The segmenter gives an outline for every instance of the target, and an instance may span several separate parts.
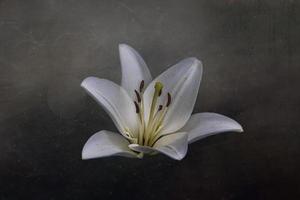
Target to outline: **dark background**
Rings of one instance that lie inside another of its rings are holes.
[[[244,0],[145,1],[99,0],[77,1],[68,0],[28,1],[0,0],[0,199],[188,199],[246,200],[251,199],[300,199],[300,131],[299,125],[300,115],[299,74],[300,50],[300,2],[291,0]],[[246,134],[230,133],[210,137],[190,145],[187,157],[179,162],[160,155],[140,160],[114,157],[85,161],[81,161],[81,150],[87,139],[94,133],[102,129],[117,130],[108,116],[79,86],[84,77],[92,75],[119,82],[121,75],[118,56],[118,43],[128,43],[140,51],[155,76],[184,57],[195,56],[204,62],[204,74],[194,112],[213,111],[232,117],[243,125]]]

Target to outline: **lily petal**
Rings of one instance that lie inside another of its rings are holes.
[[[192,115],[188,122],[187,123],[180,131],[186,131],[188,134],[188,142],[191,143],[206,137],[220,133],[227,132],[243,132],[243,128],[242,127],[239,123],[232,119],[223,115],[215,113],[198,113],[193,115]]]
[[[188,136],[186,132],[176,132],[178,133],[173,133],[162,137],[155,143],[153,147],[146,146],[142,146],[137,144],[131,144],[130,143],[129,148],[135,151],[140,152],[147,154],[150,154],[158,152],[162,153],[176,160],[180,160],[184,158],[187,152],[188,146]]]
[[[103,157],[112,156],[122,156],[126,157],[137,158],[137,154],[132,151],[128,148],[129,142],[122,136],[120,134],[104,130],[103,130],[96,133],[90,137],[84,146],[82,152],[82,159],[90,159]]]
[[[110,116],[118,129],[124,136],[128,136],[127,135],[124,130],[127,129],[133,134],[132,137],[137,137],[138,121],[137,115],[135,112],[135,108],[134,104],[132,100],[124,89],[111,81],[105,79],[101,79],[94,77],[87,77],[81,84],[82,87],[103,107]]]
[[[134,90],[138,90],[140,86],[142,80],[144,80],[144,83],[146,87],[152,80],[151,74],[146,64],[143,59],[139,54],[138,52],[128,45],[124,44],[120,44],[119,47],[119,51],[121,64],[122,72],[122,79],[121,84],[124,89],[128,92],[130,96],[134,98],[135,95]]]
[[[187,121],[190,117],[196,100],[201,79],[202,75],[202,63],[198,59],[194,58],[188,58],[181,61],[164,72],[154,80],[150,84],[147,88],[144,94],[145,108],[145,116],[147,120],[149,116],[152,98],[154,91],[154,86],[156,82],[161,82],[163,85],[163,89],[161,97],[158,100],[157,106],[166,104],[167,95],[168,91],[171,95],[171,103],[166,114],[161,132],[162,135],[170,133],[175,132],[184,126]]]
[[[161,138],[154,144],[153,148],[166,155],[174,159],[179,160],[183,159],[185,156],[187,152],[188,146],[188,136],[186,132],[179,132],[167,135],[166,135]]]

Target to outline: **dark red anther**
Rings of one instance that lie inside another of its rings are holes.
[[[137,102],[135,100],[134,102],[136,110],[136,113],[139,113],[139,106]]]
[[[168,97],[166,107],[168,107],[171,103],[171,97],[170,93],[168,93]]]
[[[136,90],[134,90],[138,101],[140,103],[141,102],[141,98],[139,92]]]
[[[163,106],[161,105],[159,105],[158,110],[158,111],[162,110]]]
[[[144,80],[142,80],[140,84],[139,91],[142,92],[144,87]]]

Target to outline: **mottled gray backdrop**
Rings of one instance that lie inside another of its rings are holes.
[[[85,1],[65,0],[23,0],[0,0],[0,199],[156,199],[214,199],[218,200],[277,199],[300,199],[300,97],[299,93],[300,77],[300,0],[182,0],[175,1],[153,0],[149,1],[135,0],[89,0]],[[80,159],[82,146],[92,134],[102,129],[117,130],[108,116],[79,86],[84,77],[92,75],[119,82],[121,77],[118,53],[118,43],[127,43],[139,50],[155,76],[184,57],[195,56],[204,62],[204,74],[194,112],[210,111],[224,114],[237,120],[244,126],[245,134],[229,133],[211,137],[190,145],[187,157],[179,163],[161,155],[140,160],[115,157],[85,161]]]

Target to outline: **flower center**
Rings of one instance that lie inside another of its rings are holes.
[[[152,99],[150,107],[150,111],[148,119],[145,119],[144,110],[143,91],[144,93],[144,80],[142,80],[140,84],[139,90],[135,90],[136,98],[134,102],[135,106],[135,110],[139,117],[139,129],[138,138],[134,140],[131,140],[132,143],[136,143],[140,145],[147,146],[153,146],[160,137],[160,132],[163,127],[163,122],[169,106],[171,102],[171,97],[170,93],[167,93],[167,97],[165,101],[164,105],[157,105],[157,101],[159,97],[160,98],[163,91],[163,84],[160,82],[156,82],[154,88],[155,88]]]

